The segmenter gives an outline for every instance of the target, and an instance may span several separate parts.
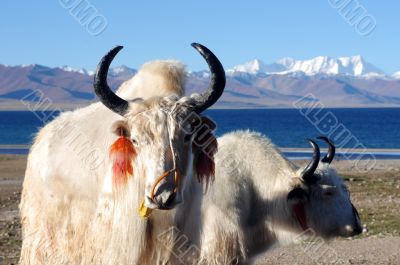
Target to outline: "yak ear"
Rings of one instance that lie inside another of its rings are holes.
[[[118,122],[114,125],[113,132],[119,136],[117,140],[110,146],[109,154],[112,165],[112,181],[113,187],[117,187],[121,185],[126,183],[133,174],[133,168],[132,163],[137,154],[134,146],[132,142],[129,137],[130,134],[127,126],[122,122]]]
[[[116,121],[112,126],[111,130],[113,131],[111,132],[118,136],[123,136],[129,138],[130,138],[130,131],[128,125],[125,121]]]
[[[297,186],[288,193],[287,198],[288,201],[297,202],[304,202],[308,200],[309,196],[309,191],[305,188],[298,186]]]
[[[193,141],[192,147],[194,156],[194,168],[196,172],[197,176],[199,182],[205,185],[207,191],[208,185],[210,182],[214,181],[215,175],[215,167],[214,156],[218,149],[218,145],[217,140],[213,132],[216,127],[215,123],[210,119],[206,117],[202,116],[202,124],[207,125],[201,127],[204,129],[200,129],[197,133]]]

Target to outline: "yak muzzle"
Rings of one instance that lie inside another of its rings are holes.
[[[148,198],[150,201],[157,205],[157,208],[161,210],[169,210],[173,208],[182,201],[177,199],[177,194],[179,189],[180,183],[180,178],[181,176],[177,169],[171,169],[163,174],[158,178],[156,180],[152,187],[150,194]],[[173,173],[173,182],[169,181],[165,181],[161,183],[162,181],[167,179]]]
[[[353,204],[352,203],[352,208],[355,218],[355,222],[353,230],[354,235],[357,235],[362,233],[363,229],[362,225],[361,224],[361,220],[359,216],[359,214],[357,210]]]

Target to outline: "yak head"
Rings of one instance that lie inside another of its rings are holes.
[[[296,218],[303,230],[312,229],[317,234],[325,238],[330,238],[336,236],[350,237],[362,233],[362,227],[358,213],[351,201],[349,192],[342,178],[338,176],[335,170],[329,167],[335,155],[335,147],[332,141],[326,137],[317,137],[329,145],[328,153],[320,162],[320,150],[317,144],[312,140],[308,140],[313,148],[313,157],[305,169],[301,171],[300,176],[301,181],[288,193],[288,200],[291,206],[294,217]]]
[[[143,206],[150,209],[172,209],[183,200],[183,191],[195,169],[200,182],[207,183],[214,174],[214,167],[213,156],[216,150],[216,142],[212,132],[215,128],[215,124],[210,120],[200,115],[205,110],[214,104],[222,94],[225,86],[225,75],[223,67],[216,56],[209,50],[200,44],[195,43],[191,45],[203,56],[210,68],[211,76],[211,83],[205,92],[186,97],[179,93],[173,93],[167,96],[156,96],[145,99],[137,98],[130,100],[126,100],[113,93],[107,83],[107,75],[109,67],[113,59],[123,46],[118,46],[103,57],[99,64],[95,75],[94,84],[95,91],[102,104],[112,111],[120,115],[120,120],[111,126],[116,139],[110,148],[110,157],[112,165],[112,182],[113,188],[117,189],[127,183],[129,179],[142,178],[143,184]],[[175,91],[183,91],[180,87]]]

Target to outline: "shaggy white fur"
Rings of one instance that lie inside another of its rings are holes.
[[[152,179],[160,175],[171,163],[164,154],[168,154],[168,129],[173,132],[178,140],[183,139],[184,134],[177,121],[167,119],[164,109],[171,110],[178,102],[181,106],[192,99],[183,96],[186,73],[182,64],[172,61],[156,61],[147,64],[131,79],[123,84],[117,93],[125,99],[140,97],[147,100],[143,103],[146,113],[132,117],[129,113],[123,118],[108,109],[100,103],[95,103],[85,108],[63,113],[57,118],[45,126],[38,134],[29,154],[20,205],[23,239],[20,264],[164,264],[169,261],[173,263],[176,257],[170,254],[174,244],[168,245],[163,241],[158,240],[158,236],[178,224],[185,234],[190,234],[192,238],[198,238],[198,233],[194,234],[182,224],[184,219],[188,224],[199,227],[199,220],[194,216],[187,213],[200,207],[202,187],[198,182],[192,169],[191,143],[174,145],[179,160],[177,165],[182,173],[179,195],[186,201],[173,210],[165,211],[155,210],[147,220],[138,216],[138,208]],[[138,137],[138,155],[133,163],[134,173],[123,188],[116,193],[109,192],[113,189],[106,182],[111,167],[108,154],[110,145],[116,140],[115,126],[124,125],[132,137]]]
[[[354,211],[345,185],[333,169],[321,164],[315,173],[318,177],[318,182],[312,185],[306,185],[302,182],[301,173],[296,166],[286,159],[268,139],[260,134],[247,131],[240,131],[227,134],[218,139],[219,145],[219,150],[215,157],[216,167],[215,182],[203,199],[202,208],[202,228],[200,249],[201,255],[200,264],[249,264],[256,255],[269,249],[276,244],[287,244],[293,242],[303,230],[293,211],[293,205],[299,201],[288,199],[289,192],[297,187],[305,187],[309,195],[307,200],[303,201],[306,219],[309,228],[313,229],[317,236],[328,238],[335,236],[350,236],[354,234],[353,227],[359,229],[360,225],[359,220]]]

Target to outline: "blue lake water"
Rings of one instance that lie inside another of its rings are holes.
[[[352,148],[356,146],[370,148],[400,148],[400,108],[386,108],[384,109],[324,109],[312,111],[311,113],[307,114],[297,109],[268,109],[246,110],[214,110],[207,112],[218,124],[218,134],[222,134],[233,130],[242,129],[249,129],[261,132],[265,134],[279,147],[310,147],[304,139],[311,138],[321,135],[326,135],[334,139],[336,143],[343,147]]]
[[[247,129],[258,131],[270,137],[275,144],[280,147],[309,147],[304,138],[312,138],[324,134],[332,137],[340,146],[352,148],[356,147],[377,148],[400,148],[400,108],[385,108],[383,109],[327,109],[315,110],[308,114],[296,109],[264,109],[242,110],[208,110],[205,114],[209,116],[218,124],[217,135],[221,135],[232,130]],[[19,144],[31,145],[34,136],[44,124],[41,120],[50,121],[45,117],[51,113],[12,111],[0,112],[0,145]]]

